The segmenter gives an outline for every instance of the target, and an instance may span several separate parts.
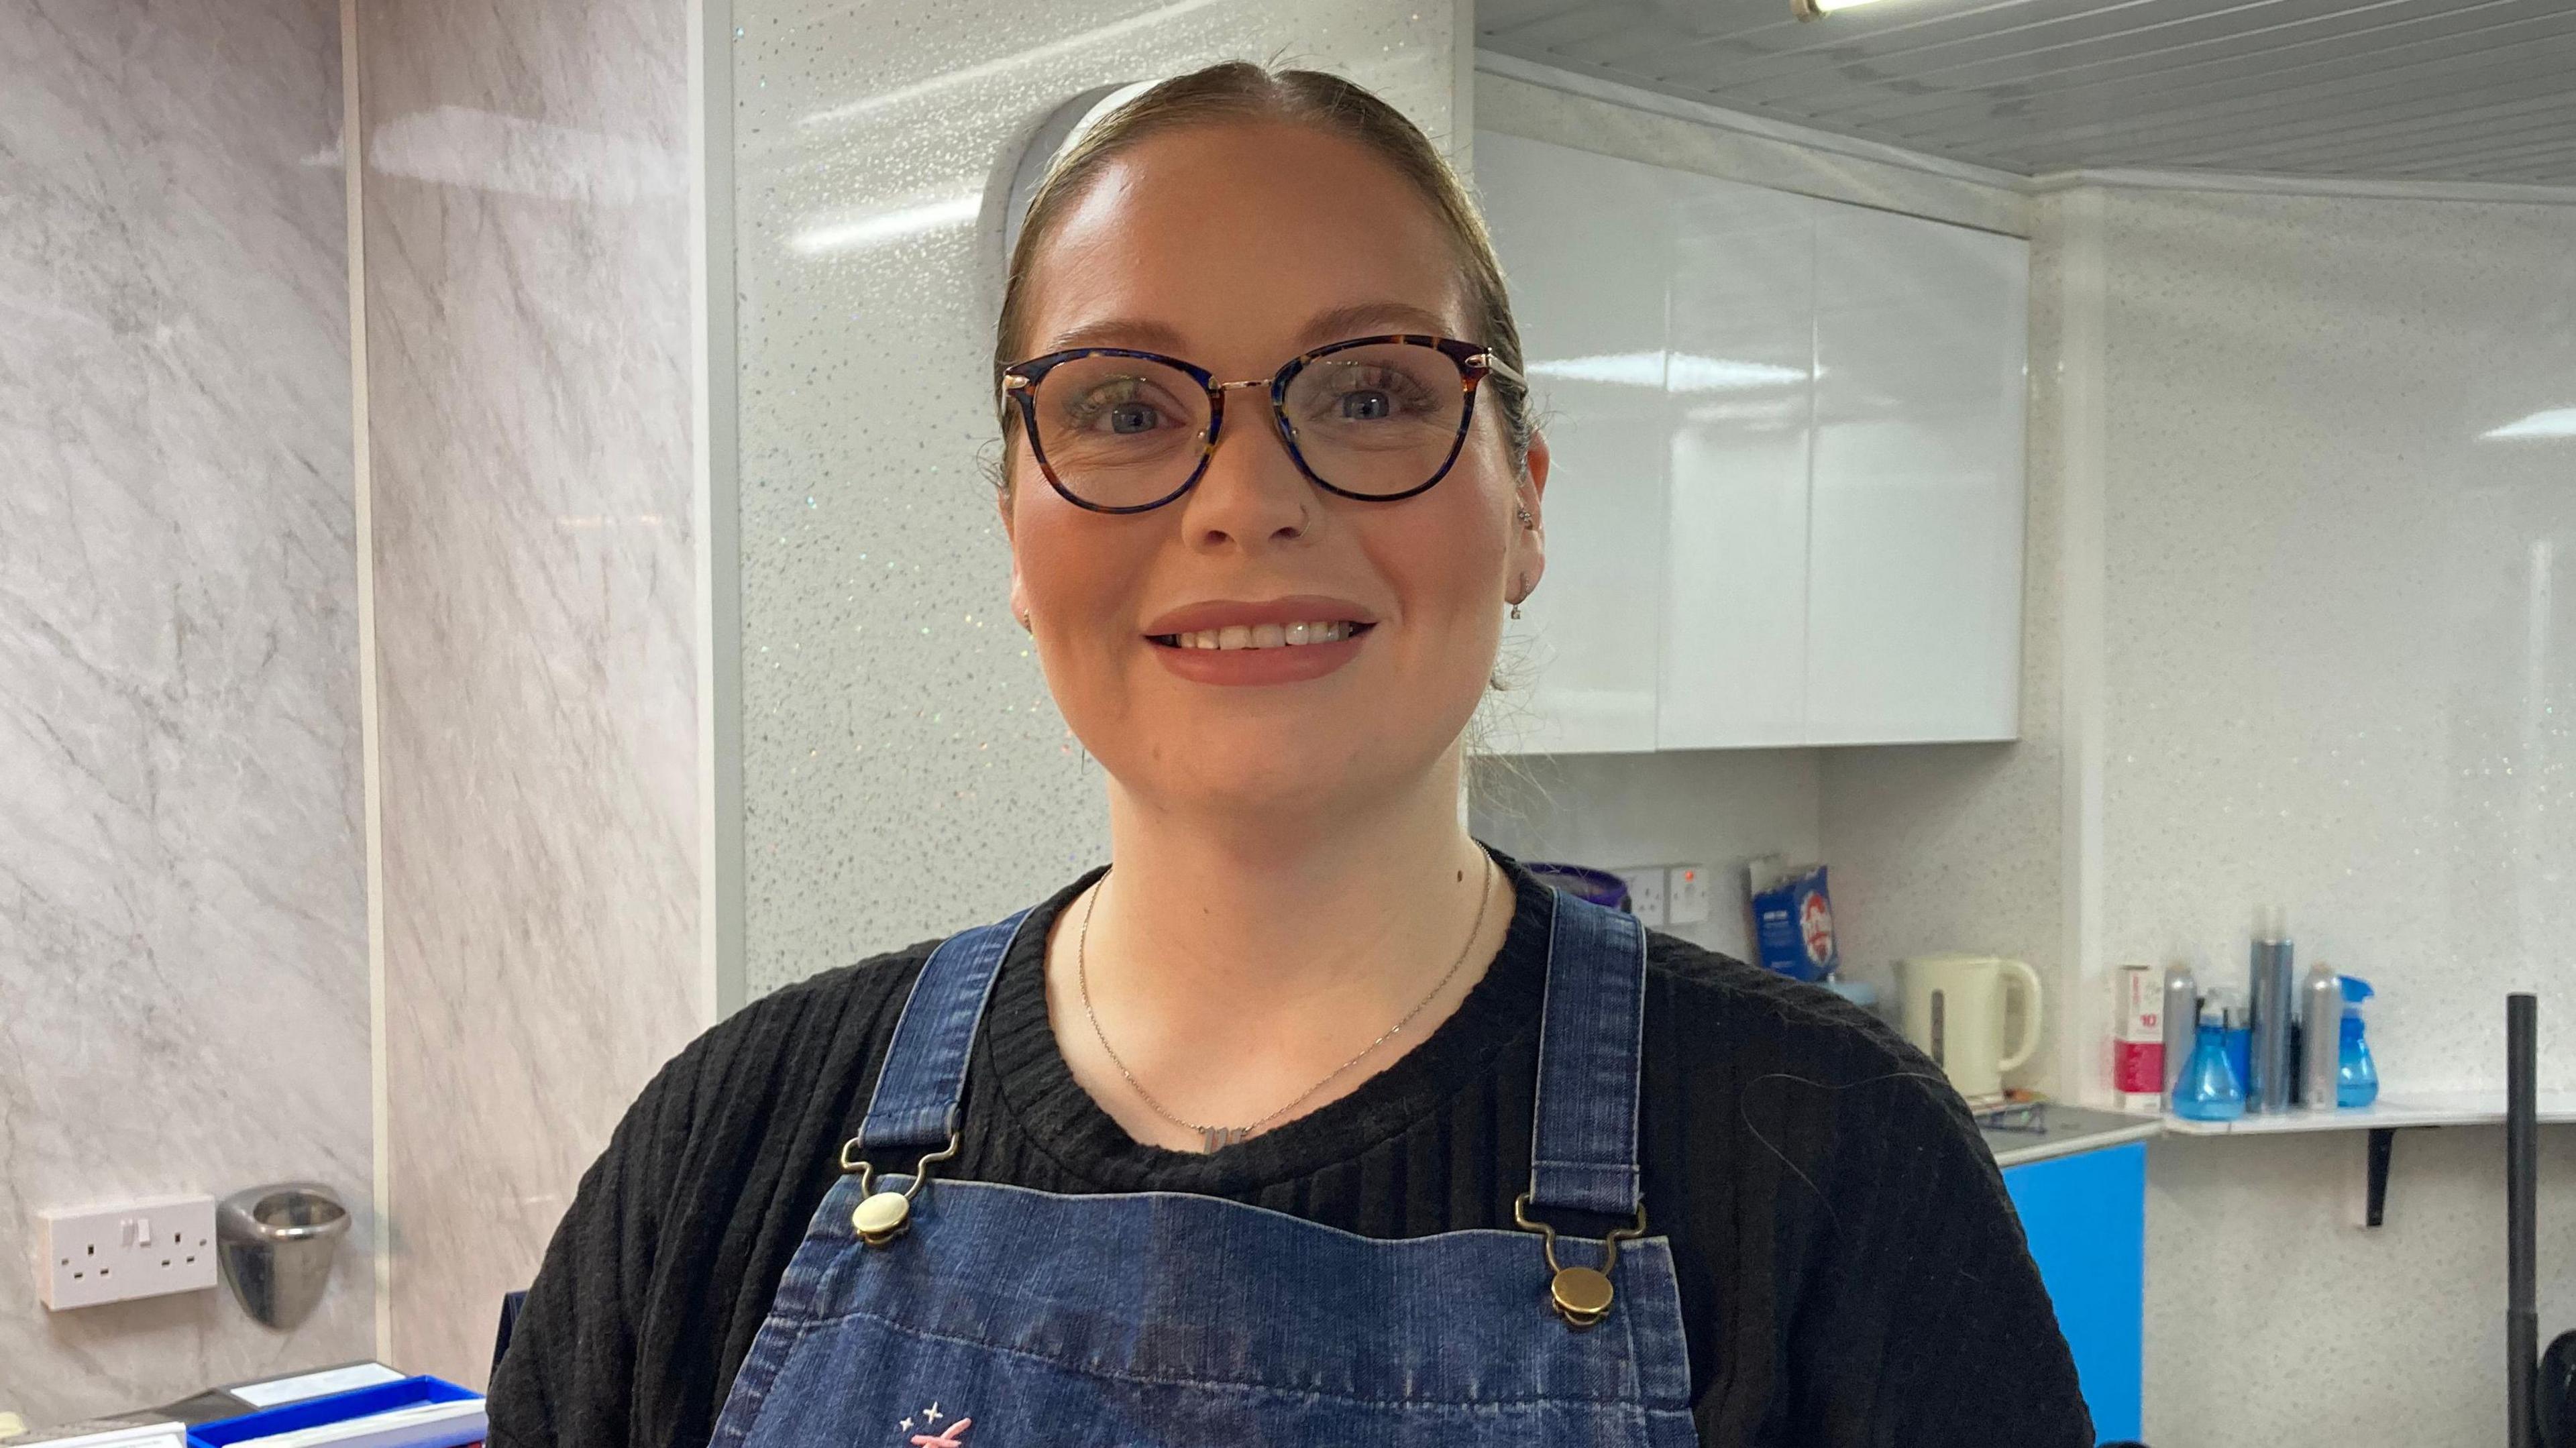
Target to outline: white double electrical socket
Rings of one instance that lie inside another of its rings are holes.
[[[1669,867],[1666,902],[1668,923],[1675,926],[1700,924],[1710,920],[1712,906],[1710,871],[1706,867],[1697,865],[1674,865]]]
[[[1711,885],[1708,869],[1697,865],[1647,865],[1615,868],[1612,872],[1627,884],[1631,911],[1641,924],[1654,928],[1700,924],[1711,918]]]
[[[206,1289],[216,1285],[215,1202],[210,1195],[160,1198],[94,1209],[45,1211],[39,1214],[37,1277],[41,1300],[49,1309],[59,1311],[129,1299]]]
[[[1623,867],[1612,870],[1625,882],[1630,898],[1630,911],[1640,923],[1651,928],[1660,928],[1666,924],[1666,866],[1655,865]]]

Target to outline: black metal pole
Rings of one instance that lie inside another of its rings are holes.
[[[2536,1042],[2536,996],[2520,992],[2507,997],[2508,1320],[2507,1325],[2509,1448],[2532,1448],[2536,1445],[2537,1333],[2535,1272]]]

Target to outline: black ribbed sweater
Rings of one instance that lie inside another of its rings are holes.
[[[1964,1107],[1927,1061],[1878,1023],[1826,993],[1659,934],[1651,936],[1640,1108],[1645,1198],[1652,1229],[1673,1240],[1701,1440],[1714,1445],[2072,1448],[2093,1443],[2069,1356],[1998,1176]],[[813,977],[754,1003],[697,1039],[652,1080],[585,1177],[548,1250],[490,1394],[492,1441],[498,1445],[702,1445],[865,1106],[896,1018],[932,942]],[[940,1175],[1072,1193],[1169,1189],[1227,1197],[1385,1239],[1510,1224],[1511,1201],[1526,1184],[1548,915],[1545,887],[1514,867],[1518,904],[1502,950],[1448,1020],[1348,1095],[1213,1156],[1137,1144],[1073,1079],[1055,1044],[1043,985],[1044,926],[1089,877],[1051,899],[1005,961],[971,1060],[962,1152]]]

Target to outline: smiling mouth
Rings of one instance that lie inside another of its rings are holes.
[[[1151,642],[1164,647],[1189,650],[1249,650],[1289,648],[1336,642],[1364,634],[1376,625],[1348,620],[1329,620],[1228,626],[1224,628],[1147,636]]]

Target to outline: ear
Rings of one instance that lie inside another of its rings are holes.
[[[1013,506],[1015,491],[1006,484],[995,489],[996,506],[1010,552],[1010,575],[1008,593],[1008,606],[1011,617],[1015,622],[1028,616],[1025,585],[1016,548],[1015,517]]]
[[[1513,572],[1525,592],[1535,590],[1545,570],[1543,493],[1550,473],[1551,455],[1544,435],[1534,433],[1530,441],[1524,479],[1517,490],[1517,505],[1527,510],[1533,521],[1532,527],[1515,529],[1512,554]]]

